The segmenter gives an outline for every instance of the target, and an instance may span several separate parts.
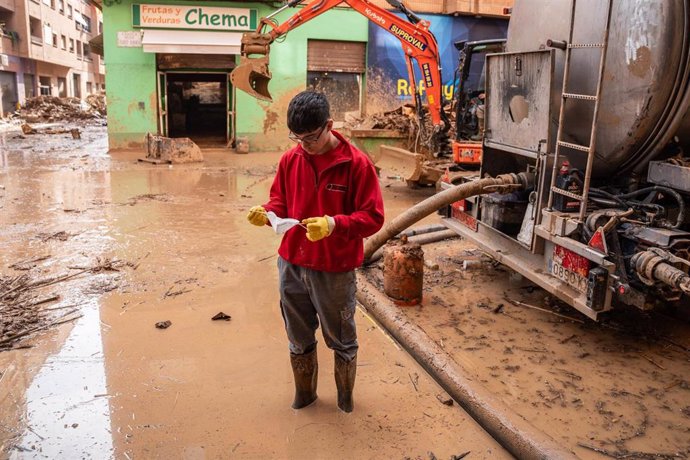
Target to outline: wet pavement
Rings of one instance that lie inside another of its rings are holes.
[[[440,459],[471,451],[471,458],[509,458],[505,451],[460,409],[441,404],[436,396],[443,393],[431,378],[361,311],[356,315],[361,347],[353,414],[337,411],[332,354],[320,343],[319,399],[315,405],[297,412],[290,408],[293,387],[286,340],[278,307],[276,253],[280,238],[268,228],[255,228],[245,222],[246,209],[266,200],[278,153],[239,155],[207,149],[203,164],[160,166],[137,163],[137,153],[107,154],[105,127],[83,128],[81,141],[58,135],[17,138],[17,130],[0,134],[0,274],[7,276],[29,275],[35,279],[87,270],[79,275],[41,289],[41,295],[60,295],[58,300],[40,305],[47,322],[59,320],[66,311],[74,320],[48,328],[15,343],[15,349],[0,352],[0,458],[327,458],[430,458],[430,452]],[[385,189],[389,218],[421,198],[398,184]],[[29,270],[10,269],[11,264],[48,255]],[[221,311],[231,316],[231,321],[211,321]],[[154,324],[166,320],[172,323],[168,329],[157,329]]]

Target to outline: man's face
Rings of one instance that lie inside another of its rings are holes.
[[[328,119],[324,125],[319,128],[309,132],[298,134],[290,132],[288,136],[291,140],[301,143],[302,148],[309,154],[317,154],[324,153],[323,151],[327,146],[329,138],[328,134],[332,126],[332,120]]]

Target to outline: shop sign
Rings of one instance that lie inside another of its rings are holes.
[[[117,31],[117,47],[142,47],[142,37],[140,31]]]
[[[193,6],[150,4],[132,4],[132,19],[134,27],[147,28],[181,29],[200,30],[233,31],[247,31],[256,30],[258,10],[246,8],[234,8],[214,7],[197,5]]]

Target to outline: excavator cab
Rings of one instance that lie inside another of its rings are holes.
[[[478,134],[479,124],[476,113],[473,109],[473,104],[477,103],[479,96],[484,93],[484,64],[486,55],[492,53],[499,53],[505,50],[505,39],[490,39],[492,40],[470,41],[464,40],[453,43],[455,47],[459,52],[458,66],[456,72],[456,79],[458,86],[455,91],[456,136],[455,141],[463,141],[471,140],[474,135]]]
[[[273,40],[270,34],[266,33],[251,32],[243,34],[241,45],[241,54],[240,63],[232,72],[230,76],[231,81],[234,87],[246,92],[256,98],[265,101],[273,101],[268,88],[272,75],[269,69],[269,61],[270,45]]]

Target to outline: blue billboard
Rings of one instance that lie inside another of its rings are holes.
[[[471,41],[506,38],[507,32],[508,20],[494,18],[456,17],[443,15],[419,14],[422,19],[430,22],[430,30],[436,38],[438,45],[442,70],[443,98],[451,101],[457,79],[455,73],[458,63],[459,52],[453,43],[467,39]],[[370,21],[369,26],[369,36],[367,73],[369,97],[383,98],[391,102],[401,103],[412,99],[405,56],[399,40],[388,31]],[[417,65],[414,72],[417,89],[423,91],[423,77]],[[483,66],[472,66],[473,71],[470,76],[470,81],[479,79]],[[403,22],[408,20],[401,14],[396,14]]]

